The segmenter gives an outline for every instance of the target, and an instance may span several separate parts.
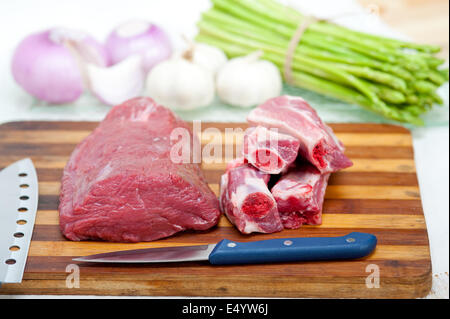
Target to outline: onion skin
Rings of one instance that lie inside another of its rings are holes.
[[[107,53],[106,49],[103,45],[93,38],[88,35],[83,41],[83,43],[75,48],[79,50],[79,54],[81,55],[85,62],[90,63],[96,65],[100,67],[107,67],[111,65],[108,53]],[[87,50],[88,48],[92,50],[83,55],[85,49]]]
[[[87,73],[89,77],[90,85],[90,91],[103,103],[107,105],[117,105],[128,99],[133,98],[141,94],[144,84],[144,76],[142,68],[141,57],[137,55],[133,55],[119,63],[107,68],[96,66],[91,64],[87,65]]]
[[[12,63],[12,74],[17,83],[27,92],[38,99],[52,104],[67,103],[72,102],[79,98],[83,91],[83,78],[76,61],[67,48],[50,40],[49,36],[50,30],[39,33],[33,34],[24,39],[18,46],[13,56]]]
[[[111,64],[115,64],[120,62],[134,54],[139,54],[143,56],[143,69],[146,74],[152,67],[166,59],[172,55],[172,45],[168,36],[161,28],[156,25],[148,23],[148,27],[143,32],[125,37],[120,35],[118,31],[121,26],[112,31],[106,40],[105,47],[109,55]]]

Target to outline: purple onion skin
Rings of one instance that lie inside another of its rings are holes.
[[[125,59],[133,54],[142,54],[143,58],[143,69],[146,74],[152,67],[166,59],[172,55],[172,45],[168,36],[158,25],[151,24],[147,30],[140,34],[125,38],[118,35],[115,29],[108,37],[105,46],[108,53],[111,64],[115,64]]]
[[[12,74],[17,83],[27,92],[38,99],[53,104],[67,103],[75,101],[83,93],[83,81],[82,76],[76,61],[70,53],[68,49],[59,44],[52,42],[49,38],[49,31],[44,31],[39,33],[33,34],[25,38],[18,46],[13,56],[12,63]]]
[[[94,38],[89,36],[85,36],[87,37],[83,40],[86,45],[88,45],[97,52],[99,58],[95,61],[87,61],[93,63],[101,67],[107,67],[111,65],[109,55],[104,45],[99,42]]]

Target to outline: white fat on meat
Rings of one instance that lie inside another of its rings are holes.
[[[248,162],[261,171],[270,174],[278,174],[286,171],[289,166],[296,160],[300,144],[298,139],[286,134],[279,133],[277,129],[268,129],[262,126],[258,126],[247,129],[244,139],[243,156]]]

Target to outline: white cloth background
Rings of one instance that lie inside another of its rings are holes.
[[[99,40],[103,40],[112,28],[122,22],[131,19],[142,19],[151,21],[164,27],[172,36],[177,47],[181,44],[180,34],[191,36],[196,34],[195,24],[201,13],[210,6],[209,0],[129,0],[125,1],[111,0],[80,0],[76,1],[44,0],[37,1],[15,0],[13,1],[0,1],[0,19],[2,27],[0,29],[0,123],[15,120],[31,119],[62,120],[101,120],[109,107],[97,106],[89,109],[82,106],[73,108],[68,112],[57,112],[51,107],[40,107],[38,112],[30,112],[30,106],[37,103],[15,84],[10,71],[11,56],[18,42],[28,34],[54,26],[64,26],[88,31]],[[429,298],[441,297],[448,298],[449,240],[449,135],[448,126],[436,128],[420,128],[413,131],[415,155],[419,181],[430,241],[433,267],[433,290]],[[328,17],[344,12],[361,12],[361,15],[343,18],[336,21],[350,27],[369,32],[404,38],[402,34],[388,27],[376,15],[369,15],[353,0],[321,0],[317,1],[299,0],[285,0],[307,13]],[[218,112],[212,114],[225,120],[244,120],[238,113],[228,119]],[[86,104],[85,100],[79,104]]]

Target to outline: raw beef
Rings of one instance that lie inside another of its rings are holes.
[[[226,171],[230,170],[234,168],[248,164],[248,161],[243,157],[239,157],[227,163],[226,167]],[[266,174],[263,174],[264,178],[267,179],[267,183],[270,178],[270,176]]]
[[[262,126],[257,126],[247,130],[244,138],[243,155],[248,161],[250,163],[261,171],[270,174],[278,174],[285,171],[289,165],[293,163],[297,157],[300,143],[299,140],[289,135],[278,133],[276,129],[268,129]]]
[[[253,232],[270,233],[281,231],[283,228],[277,209],[276,203],[267,186],[271,175],[261,172],[240,158],[228,164],[228,168],[225,174],[222,174],[220,188],[220,200],[221,208],[228,218],[238,229],[241,233],[248,234]]]
[[[322,223],[322,208],[327,185],[330,174],[322,174],[313,166],[308,163],[302,163],[291,167],[286,175],[282,176],[278,182],[274,186],[271,191],[277,203],[278,210],[284,226],[286,228],[294,229],[299,228],[302,224],[319,225]]]
[[[250,112],[247,118],[248,122],[253,126],[260,125],[270,128],[278,128],[281,133],[288,134],[296,138],[300,141],[300,147],[299,154],[310,162],[322,173],[327,173],[334,172],[352,165],[352,163],[344,154],[344,148],[342,144],[335,136],[331,128],[326,125],[319,117],[316,112],[306,101],[299,97],[281,96],[269,100],[256,108]]]
[[[184,122],[180,120],[169,110],[157,104],[149,98],[136,98],[114,107],[96,129],[75,148],[65,168],[62,179],[59,210],[61,231],[70,240],[92,240],[96,239],[119,242],[150,241],[169,236],[186,229],[205,230],[217,224],[220,216],[218,200],[207,184],[198,165],[190,163],[177,164],[171,160],[170,154],[172,145],[179,142],[170,140],[171,131],[178,127],[188,129]]]

